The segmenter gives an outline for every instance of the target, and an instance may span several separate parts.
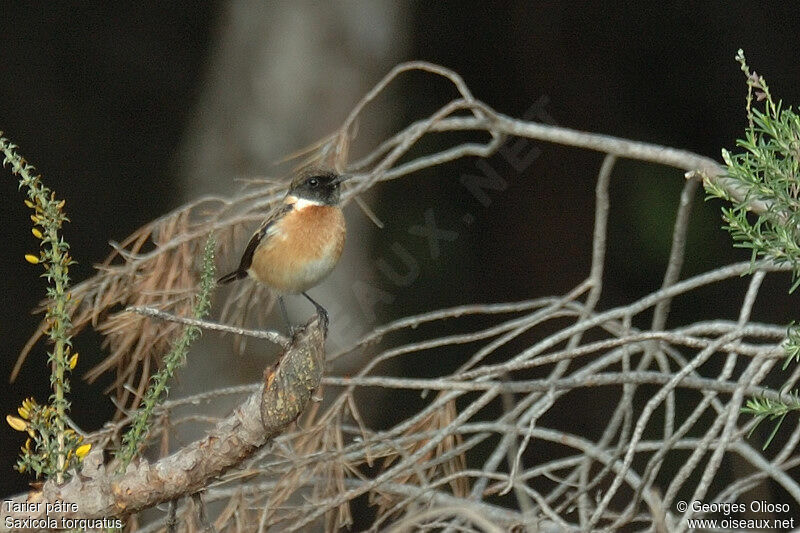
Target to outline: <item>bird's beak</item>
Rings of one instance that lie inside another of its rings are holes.
[[[353,176],[342,174],[333,180],[333,184],[337,185],[351,178]]]

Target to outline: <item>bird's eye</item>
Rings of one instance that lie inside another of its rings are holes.
[[[315,188],[319,185],[319,180],[316,178],[310,178],[307,183],[310,187]]]

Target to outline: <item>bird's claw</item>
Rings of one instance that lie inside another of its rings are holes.
[[[318,317],[324,330],[327,330],[329,325],[329,316],[327,312],[324,308],[320,306],[316,306],[316,309]]]

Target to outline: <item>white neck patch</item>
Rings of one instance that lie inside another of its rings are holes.
[[[322,203],[317,201],[300,198],[293,195],[289,195],[287,199],[288,203],[292,203],[294,205],[294,209],[299,210],[303,209],[310,206],[319,206],[323,205]]]

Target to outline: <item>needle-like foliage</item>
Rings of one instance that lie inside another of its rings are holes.
[[[725,199],[733,205],[722,209],[725,226],[734,240],[734,246],[751,250],[751,258],[753,265],[760,258],[791,267],[793,282],[789,290],[793,293],[800,284],[800,116],[789,107],[784,107],[781,101],[775,101],[764,78],[751,71],[745,59],[743,51],[739,50],[736,57],[747,80],[748,90],[746,104],[748,123],[744,138],[737,141],[738,152],[732,153],[723,148],[722,155],[727,168],[727,174],[744,193],[743,197],[735,198],[729,192],[712,181],[705,181],[706,189],[710,196]],[[765,448],[771,443],[782,423],[791,411],[800,411],[800,404],[797,400],[798,391],[794,391],[791,399],[750,398],[742,411],[755,415],[759,422],[765,419],[776,420],[776,425],[764,443]],[[786,356],[785,369],[791,361],[800,361],[800,327],[793,323],[789,327],[785,344]],[[753,199],[768,207],[758,214],[752,214],[749,203]],[[757,107],[758,102],[763,102],[763,111]]]

